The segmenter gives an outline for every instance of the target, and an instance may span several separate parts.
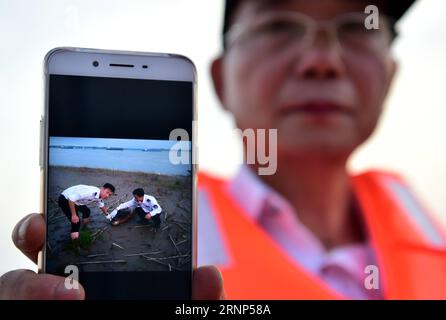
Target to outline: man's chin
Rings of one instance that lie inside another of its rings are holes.
[[[358,144],[348,139],[347,140],[338,140],[333,137],[325,139],[318,139],[316,138],[303,140],[299,139],[286,139],[278,142],[278,155],[281,156],[299,159],[328,159],[326,160],[335,159],[347,159],[356,148]]]

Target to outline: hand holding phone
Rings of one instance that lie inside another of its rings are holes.
[[[66,278],[47,274],[37,274],[29,270],[13,270],[0,277],[0,299],[4,300],[17,299],[21,300],[34,299],[77,299],[81,300],[85,298],[85,293],[82,285],[76,290],[67,290],[64,285]],[[30,214],[21,220],[15,227],[12,234],[12,238],[15,245],[29,258],[36,263],[38,254],[42,249],[45,239],[45,231],[46,225],[43,216],[39,214]],[[193,289],[192,298],[198,300],[209,300],[224,299],[223,287],[221,275],[217,268],[209,266],[199,268],[194,271],[193,282]]]

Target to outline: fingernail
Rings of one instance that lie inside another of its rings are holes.
[[[66,300],[79,300],[82,298],[81,295],[80,287],[79,283],[75,280],[73,279],[69,279],[69,280],[64,278],[64,279],[60,281],[55,291],[55,299]],[[67,281],[68,283],[65,282]]]

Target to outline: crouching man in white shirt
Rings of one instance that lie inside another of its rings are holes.
[[[111,224],[116,226],[125,222],[132,217],[133,213],[137,213],[141,223],[150,224],[150,222],[155,229],[159,229],[161,223],[160,214],[162,210],[157,201],[155,197],[145,194],[143,188],[138,188],[133,191],[134,198],[126,202],[121,204],[111,213],[107,217],[111,222]]]
[[[79,235],[79,231],[81,223],[79,215],[79,212],[82,213],[83,224],[87,224],[89,222],[90,210],[88,206],[94,205],[100,208],[104,215],[108,215],[108,210],[103,201],[103,200],[107,199],[113,194],[115,190],[114,186],[109,183],[105,183],[101,188],[85,185],[75,185],[64,190],[59,197],[58,204],[67,218],[68,218],[71,224],[71,239],[74,240],[78,239]]]

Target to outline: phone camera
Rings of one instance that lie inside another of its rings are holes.
[[[92,64],[94,67],[98,67],[99,66],[99,62],[97,61],[93,61]]]

